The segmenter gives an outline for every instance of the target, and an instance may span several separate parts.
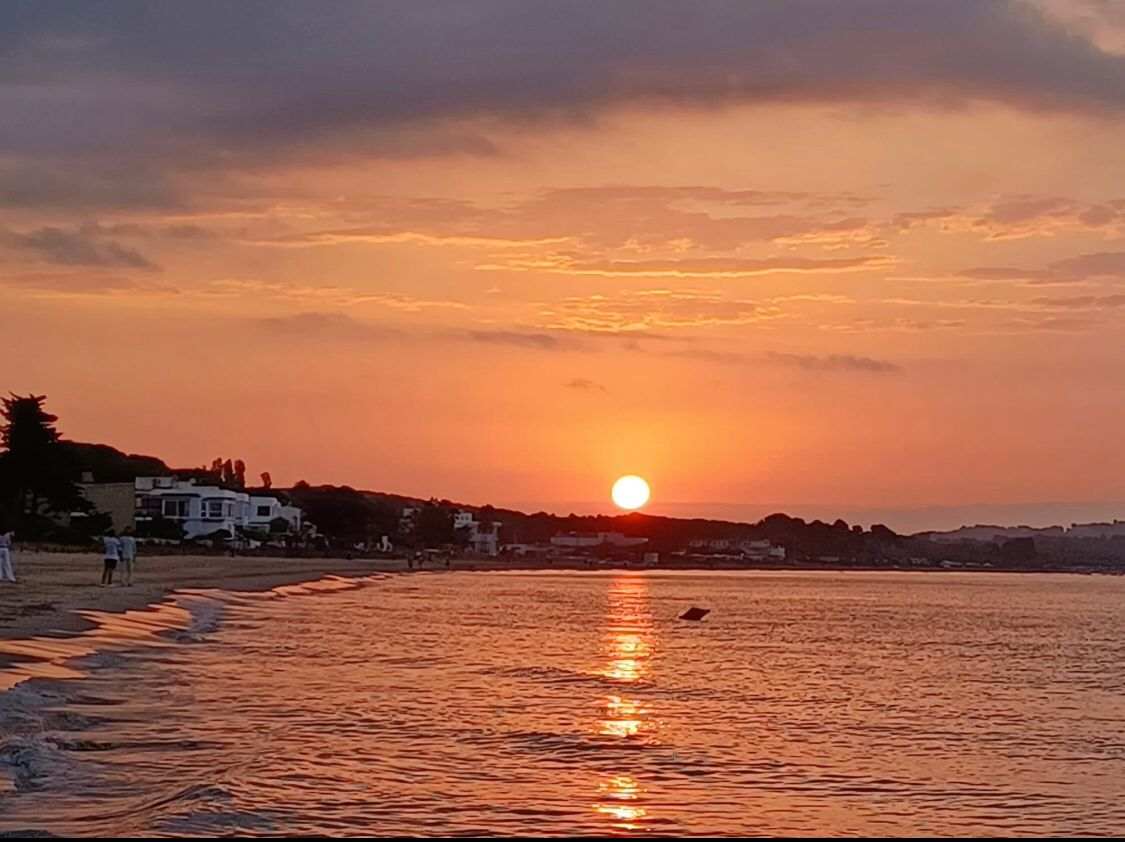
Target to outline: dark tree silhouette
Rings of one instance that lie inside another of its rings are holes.
[[[44,522],[49,514],[89,509],[77,486],[77,467],[69,451],[60,446],[60,435],[55,426],[58,418],[42,407],[47,396],[39,395],[18,396],[14,394],[2,400],[4,425],[0,429],[0,442],[5,450],[0,456],[0,495],[7,510],[19,529],[36,532],[45,526]]]
[[[398,518],[390,508],[347,486],[312,486],[300,481],[288,492],[292,503],[303,509],[309,522],[315,525],[320,532],[332,539],[349,543],[376,539],[385,534],[392,534]]]
[[[422,508],[418,516],[416,526],[416,534],[419,541],[424,547],[436,547],[456,542],[452,510],[432,502]]]

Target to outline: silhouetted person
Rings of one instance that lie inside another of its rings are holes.
[[[121,560],[123,564],[123,570],[122,583],[127,586],[132,586],[137,554],[137,543],[131,528],[127,526],[119,540]]]
[[[10,530],[0,533],[0,581],[16,582],[12,555],[13,549],[13,534]]]
[[[103,570],[101,582],[102,587],[112,585],[113,574],[121,557],[121,543],[112,529],[106,532],[102,538],[104,550],[103,555]]]

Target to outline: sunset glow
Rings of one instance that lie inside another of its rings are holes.
[[[660,470],[659,514],[756,518],[774,511],[903,527],[1112,518],[1125,492],[1120,422],[1125,266],[1124,22],[1104,4],[1073,0],[1005,3],[728,4],[711,7],[613,4],[556,18],[539,4],[480,2],[470,14],[359,3],[326,18],[315,4],[212,18],[206,8],[140,8],[93,25],[79,4],[12,27],[12,63],[0,96],[9,130],[0,142],[0,240],[5,318],[0,370],[7,391],[46,393],[66,435],[191,465],[231,451],[284,486],[301,479],[534,510],[605,512],[604,476],[641,464]]]

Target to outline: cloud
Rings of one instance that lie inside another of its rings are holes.
[[[159,5],[128,2],[105,14],[82,3],[6,4],[0,14],[6,84],[0,90],[7,128],[2,145],[12,151],[155,146],[185,158],[206,152],[218,160],[261,155],[270,147],[302,148],[349,134],[364,154],[413,154],[427,143],[488,154],[488,142],[463,130],[448,135],[423,128],[458,120],[560,117],[583,120],[607,107],[642,103],[697,107],[783,102],[942,104],[987,100],[1027,109],[1112,114],[1125,112],[1125,58],[1104,51],[1087,36],[1026,3],[875,0],[791,0],[785,3],[680,2],[643,0],[580,5],[522,0],[480,0],[468,8],[443,3],[379,4],[341,0],[327,13],[319,5],[293,1]]]
[[[981,235],[988,240],[1006,240],[1033,237],[1049,237],[1063,231],[1095,231],[1111,236],[1125,228],[1125,199],[1111,199],[1094,203],[1058,196],[1016,195],[1004,197],[983,206],[964,208],[949,207],[897,214],[891,218],[891,225],[902,232],[924,226],[931,226],[945,232]]]
[[[602,384],[590,379],[584,378],[575,378],[568,381],[564,385],[565,388],[583,391],[595,391],[606,392],[607,388]]]
[[[1094,252],[1054,261],[1039,269],[1029,269],[1013,267],[976,267],[962,270],[958,276],[975,280],[998,281],[1019,281],[1034,285],[1043,285],[1080,283],[1091,279],[1106,278],[1116,279],[1125,278],[1125,252]]]
[[[10,160],[0,160],[0,208],[17,209],[60,209],[64,210],[115,209],[128,210],[157,209],[166,210],[181,207],[183,203],[168,178],[133,160],[129,165],[68,166],[66,161],[50,160],[38,161],[28,155]]]
[[[869,357],[849,354],[832,354],[821,356],[806,354],[771,352],[766,356],[770,361],[782,365],[791,366],[810,371],[823,372],[856,372],[878,374],[898,373],[902,371],[901,366],[892,362]]]
[[[697,348],[685,348],[661,353],[665,356],[724,365],[755,365],[768,364],[797,368],[807,371],[827,373],[845,373],[890,374],[902,372],[902,367],[890,361],[850,354],[832,354],[824,355],[772,352],[758,355],[739,352]]]
[[[168,285],[139,280],[135,277],[125,276],[112,271],[98,270],[69,271],[64,269],[56,271],[41,271],[0,274],[0,284],[11,289],[23,290],[35,293],[70,296],[116,294],[124,292],[169,295],[177,294],[178,290]]]
[[[469,340],[479,343],[506,345],[536,350],[545,350],[549,351],[566,350],[575,348],[577,344],[567,338],[539,332],[526,332],[510,330],[491,330],[471,330],[466,335]]]
[[[1115,294],[1111,295],[1099,296],[1094,295],[1063,297],[1041,297],[1034,299],[1032,303],[1047,308],[1097,310],[1112,310],[1125,307],[1125,294]]]
[[[705,277],[734,278],[783,273],[845,272],[878,269],[889,265],[893,262],[889,257],[881,256],[818,259],[814,258],[788,257],[753,259],[710,257],[654,260],[577,260],[569,256],[556,255],[545,259],[525,260],[515,259],[498,264],[488,264],[477,268],[484,269],[514,269],[522,271],[542,271],[571,275],[588,275],[606,277],[628,277],[632,276],[698,278]]]
[[[96,228],[67,229],[56,227],[44,227],[24,233],[9,231],[0,233],[0,242],[16,249],[32,252],[45,262],[68,266],[113,267],[152,271],[159,270],[158,266],[139,252],[99,236]]]
[[[612,296],[600,295],[569,298],[544,306],[543,315],[551,327],[570,331],[601,332],[617,334],[628,333],[636,339],[655,327],[673,327],[746,324],[777,316],[777,308],[759,302],[725,298],[721,294],[704,290],[684,290],[654,289],[623,292]]]
[[[288,316],[260,318],[252,321],[260,328],[270,333],[289,338],[340,341],[369,341],[380,340],[400,335],[398,330],[388,326],[363,322],[343,313],[333,312],[305,312]]]
[[[533,239],[517,239],[495,236],[428,233],[419,231],[383,230],[377,228],[365,227],[353,229],[311,232],[268,239],[254,239],[242,241],[251,245],[293,248],[301,248],[355,244],[385,245],[390,244],[417,244],[435,246],[485,247],[490,248],[522,248],[541,245],[556,245],[566,239],[561,237]]]

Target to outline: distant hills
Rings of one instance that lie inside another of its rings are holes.
[[[61,440],[59,446],[82,473],[91,473],[96,482],[128,482],[139,476],[158,476],[172,474],[172,470],[164,461],[156,457],[136,454],[128,454],[108,445]]]
[[[719,554],[743,541],[766,541],[785,547],[790,560],[836,565],[891,566],[1001,567],[1068,569],[1093,565],[1097,569],[1125,567],[1125,521],[1048,527],[975,525],[943,532],[925,532],[902,537],[882,524],[867,529],[838,520],[830,523],[775,513],[753,523],[702,518],[678,518],[637,513],[610,515],[559,515],[542,511],[531,513],[485,505],[464,504],[445,499],[424,499],[391,493],[301,482],[288,489],[275,488],[268,490],[302,507],[325,534],[342,542],[362,540],[374,534],[394,534],[404,508],[472,511],[478,519],[501,522],[504,544],[542,544],[558,533],[620,533],[626,536],[648,538],[645,549],[661,552],[693,552]],[[62,443],[81,471],[91,474],[97,482],[125,482],[138,476],[179,474],[218,480],[205,469],[174,469],[157,457],[123,452],[107,445],[67,441]]]

